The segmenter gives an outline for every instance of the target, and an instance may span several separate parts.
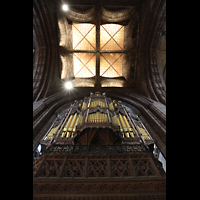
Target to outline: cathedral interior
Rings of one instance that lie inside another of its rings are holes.
[[[116,200],[135,200],[166,199],[166,0],[33,0],[33,200],[40,200]]]

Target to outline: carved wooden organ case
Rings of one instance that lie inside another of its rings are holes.
[[[60,121],[55,121],[50,128],[43,138],[40,143],[44,146],[49,147],[52,143],[61,144],[65,144],[86,145],[90,144],[99,145],[109,145],[132,144],[138,144],[143,143],[148,149],[154,142],[149,133],[142,122],[138,118],[134,119],[126,109],[121,103],[122,102],[116,100],[112,100],[106,97],[105,93],[102,94],[98,92],[94,93],[96,94],[90,93],[90,97],[85,97],[84,100],[75,101],[67,111],[64,116]]]
[[[166,181],[165,174],[161,163],[155,158],[150,150],[154,141],[143,124],[136,116],[132,116],[120,102],[106,97],[105,93],[101,94],[97,91],[95,94],[91,93],[89,97],[85,97],[84,100],[75,101],[60,120],[55,121],[44,136],[40,142],[44,151],[42,155],[33,164],[33,199],[36,200],[58,200],[126,200],[148,200],[160,200],[166,199],[165,190]]]

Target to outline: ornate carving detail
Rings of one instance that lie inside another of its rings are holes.
[[[85,160],[67,160],[64,166],[63,172],[60,173],[62,173],[61,176],[64,177],[70,178],[79,177],[84,177],[84,170],[85,164]]]
[[[36,196],[42,193],[43,193],[42,197],[44,194],[48,194],[50,192],[55,192],[61,195],[62,194],[58,199],[62,199],[64,193],[66,198],[67,195],[71,200],[70,194],[69,196],[66,194],[72,193],[76,194],[78,193],[82,193],[86,194],[90,193],[90,195],[86,196],[87,195],[79,196],[73,195],[73,198],[78,199],[78,198],[82,199],[86,199],[91,198],[96,200],[99,199],[124,199],[128,197],[132,197],[130,199],[165,199],[166,184],[165,181],[153,182],[155,181],[145,182],[133,182],[129,183],[121,182],[113,183],[115,182],[109,183],[98,183],[100,182],[94,183],[63,183],[59,184],[54,182],[55,181],[52,181],[48,183],[34,183],[33,186],[33,191],[35,195]],[[92,196],[100,192],[101,194],[103,193],[107,193],[111,194],[108,196],[104,195]],[[159,192],[161,194],[155,194],[155,192]],[[151,192],[152,194],[150,195],[147,193]],[[33,198],[37,200],[37,197]],[[117,191],[116,196],[115,195],[115,191],[116,193]],[[57,197],[60,195],[56,195]],[[113,198],[109,198],[109,196],[111,197]]]
[[[43,156],[41,157],[40,166],[36,165],[33,169],[33,176],[36,178],[43,178],[41,177],[50,178],[52,177],[74,179],[73,178],[77,177],[81,179],[86,179],[91,177],[96,178],[102,178],[106,177],[113,178],[124,178],[128,177],[131,178],[142,177],[140,176],[146,177],[150,177],[154,176],[159,177],[166,176],[161,169],[157,169],[158,162],[155,163],[150,154],[142,154],[128,155],[123,154],[119,155],[87,155],[81,154],[83,155],[57,154],[51,154],[47,155],[42,159]]]
[[[147,200],[165,199],[165,191],[166,183],[165,174],[161,174],[156,166],[160,164],[155,160],[150,153],[142,153],[134,154],[76,154],[44,154],[39,160],[34,163],[33,178],[33,199],[53,199],[84,200],[88,199],[101,200],[115,200],[126,200],[131,199],[142,200],[149,199]]]
[[[131,168],[131,164],[129,160],[111,160],[111,165],[112,177],[131,177],[135,174],[134,173]]]
[[[105,159],[103,160],[90,160],[88,164],[88,172],[87,176],[90,177],[97,177],[95,178],[104,177],[108,177],[108,164],[106,160]]]
[[[149,150],[143,144],[139,143],[136,142],[134,145],[130,144],[116,145],[81,145],[63,144],[52,144],[48,149],[44,150],[44,153],[51,153],[58,154],[62,153],[73,154],[123,154],[142,153],[149,153]]]
[[[95,107],[90,107],[89,112],[90,113],[96,112],[99,111],[102,113],[107,113],[107,107],[101,107],[98,105]]]

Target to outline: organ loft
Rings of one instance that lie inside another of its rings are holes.
[[[33,164],[33,200],[166,200],[166,194],[166,0],[33,0],[33,146],[32,150]]]
[[[98,195],[103,199],[130,199],[134,198],[149,199],[162,199],[165,193],[165,172],[160,161],[154,155],[157,148],[155,142],[139,118],[130,114],[120,101],[108,98],[105,93],[95,92],[81,100],[75,100],[73,104],[63,114],[62,119],[54,121],[49,129],[40,142],[40,147],[43,150],[37,152],[39,158],[33,163],[33,176],[34,198],[38,200],[40,196],[45,196],[49,197],[56,196],[60,196],[64,199],[97,199]]]

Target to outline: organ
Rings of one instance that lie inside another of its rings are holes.
[[[87,132],[87,135],[92,139],[89,142],[93,141],[93,137],[98,138],[100,144],[104,140],[105,134],[113,134],[112,138],[117,137],[112,141],[118,141],[118,143],[139,142],[143,142],[148,148],[148,145],[153,143],[153,140],[142,122],[133,118],[120,101],[109,99],[111,98],[106,97],[105,93],[102,94],[98,92],[94,93],[96,94],[90,93],[90,97],[85,97],[84,100],[75,101],[67,111],[62,119],[59,124],[53,124],[52,126],[42,139],[40,143],[47,146],[47,147],[51,145],[51,143],[55,142],[63,144],[73,143],[78,140],[79,137],[83,137],[81,132]],[[106,142],[112,143],[110,138]],[[100,131],[95,132],[96,128],[100,129]],[[95,136],[96,133],[99,136]]]

